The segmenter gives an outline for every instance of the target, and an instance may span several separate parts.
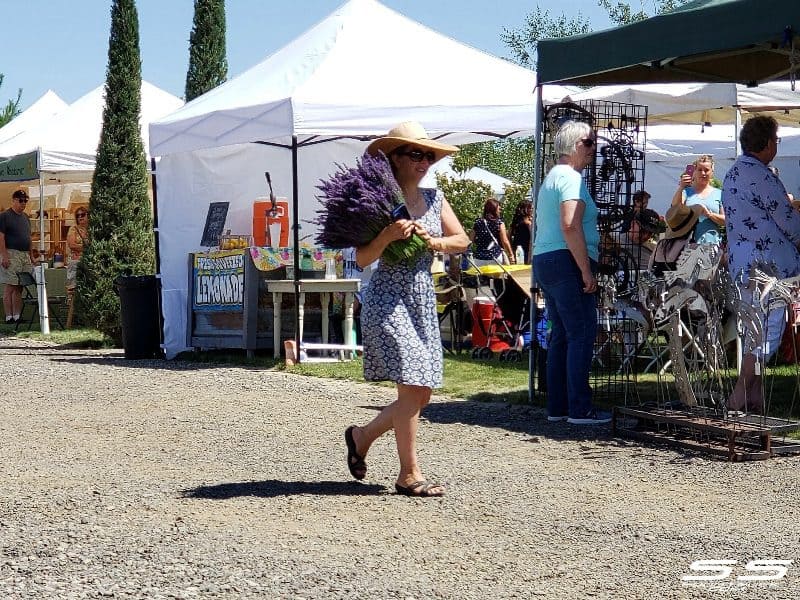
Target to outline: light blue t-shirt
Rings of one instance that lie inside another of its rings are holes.
[[[685,202],[686,206],[699,205],[705,206],[711,213],[718,213],[722,212],[721,190],[712,187],[705,198],[702,197],[694,192],[693,188],[687,187],[685,190]],[[704,243],[719,244],[721,241],[721,228],[716,225],[712,220],[705,216],[701,216],[699,219],[695,229],[693,241],[697,243]]]
[[[582,224],[588,254],[591,259],[598,261],[600,236],[597,224],[598,210],[580,174],[568,165],[556,165],[549,171],[540,188],[536,207],[536,234],[534,242],[533,256],[568,248],[561,227],[561,202],[581,199],[585,205]]]

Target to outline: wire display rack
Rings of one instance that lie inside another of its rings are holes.
[[[636,289],[642,249],[630,243],[623,233],[633,214],[633,196],[636,191],[644,188],[647,106],[605,101],[583,101],[578,103],[564,102],[546,107],[543,125],[542,160],[541,179],[557,161],[553,149],[554,137],[560,126],[568,120],[583,121],[592,127],[597,137],[594,160],[583,172],[584,181],[598,208],[598,224],[601,234],[598,306],[599,326],[590,381],[596,398],[614,404],[625,402],[633,358],[640,345],[640,327],[633,315],[619,301],[632,296]]]

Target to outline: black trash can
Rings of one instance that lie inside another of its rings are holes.
[[[120,298],[121,312],[122,337],[125,359],[142,359],[163,358],[160,346],[160,316],[157,278],[153,275],[143,276],[120,276],[115,281],[115,288]]]

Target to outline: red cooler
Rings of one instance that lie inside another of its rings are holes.
[[[497,306],[495,301],[487,297],[478,296],[474,298],[472,309],[473,322],[472,335],[472,344],[473,348],[488,346],[493,352],[497,352],[510,348],[509,344],[493,335],[490,342],[487,345],[487,334],[490,330],[493,319],[502,319],[502,314]]]

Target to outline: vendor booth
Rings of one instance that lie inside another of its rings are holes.
[[[310,223],[318,206],[316,186],[340,164],[350,164],[365,151],[369,139],[382,135],[399,122],[419,120],[433,138],[455,144],[533,134],[535,73],[447,38],[371,0],[351,0],[307,32],[254,67],[184,106],[174,113],[150,125],[152,154],[161,157],[157,173],[157,239],[162,292],[165,352],[168,359],[193,346],[189,308],[188,255],[207,250],[201,244],[204,224],[210,203],[223,201],[229,204],[224,227],[233,233],[267,240],[263,228],[269,218],[284,218],[282,230],[276,223],[269,248],[279,252],[287,241],[291,266],[300,264],[302,249],[322,253],[325,249],[311,247],[315,229]],[[437,60],[411,60],[397,48],[417,48]],[[263,212],[270,193],[265,175],[267,171],[277,199],[276,211]],[[291,282],[298,299],[302,288],[299,268]],[[555,85],[550,91],[554,99],[564,97],[570,90]],[[298,333],[299,311],[295,313],[295,337]]]
[[[31,198],[26,208],[31,220],[34,257],[42,261],[37,273],[40,300],[39,307],[41,332],[50,332],[46,298],[63,298],[63,279],[57,275],[44,275],[47,267],[63,270],[67,236],[70,226],[74,225],[74,212],[79,206],[88,207],[96,152],[103,121],[104,99],[104,86],[99,86],[68,107],[52,93],[47,94],[16,119],[0,130],[0,211],[10,207],[13,190],[23,187]],[[142,129],[145,152],[148,148],[148,122],[174,110],[183,104],[180,99],[144,81],[141,88],[142,102]],[[56,281],[56,289],[48,292],[45,285]]]
[[[753,86],[774,80],[793,80],[800,71],[800,4],[792,0],[694,0],[673,11],[640,22],[591,34],[538,42],[539,91],[551,83],[589,85],[632,83],[730,82]],[[625,406],[615,406],[614,433],[660,441],[724,456],[731,460],[752,460],[800,450],[796,441],[785,436],[799,427],[793,400],[783,407],[785,414],[772,416],[768,398],[765,411],[737,411],[726,408],[730,391],[723,347],[724,343],[717,313],[706,308],[729,294],[713,287],[724,281],[722,253],[716,244],[699,244],[679,257],[676,270],[639,288],[639,301],[650,303],[653,314],[667,324],[673,382],[659,391],[667,392],[653,405],[640,405],[637,398],[625,398]],[[669,301],[683,294],[698,299],[703,330],[684,326],[698,314],[695,305],[685,314],[686,303]],[[751,332],[761,326],[747,319],[746,303],[733,301],[731,305],[738,320],[750,322]],[[623,320],[633,304],[623,302],[604,313]],[[697,35],[697,23],[713,23],[713,35]],[[718,291],[703,298],[703,291],[714,288]],[[711,377],[700,378],[700,367]],[[717,346],[708,343],[718,339]]]

